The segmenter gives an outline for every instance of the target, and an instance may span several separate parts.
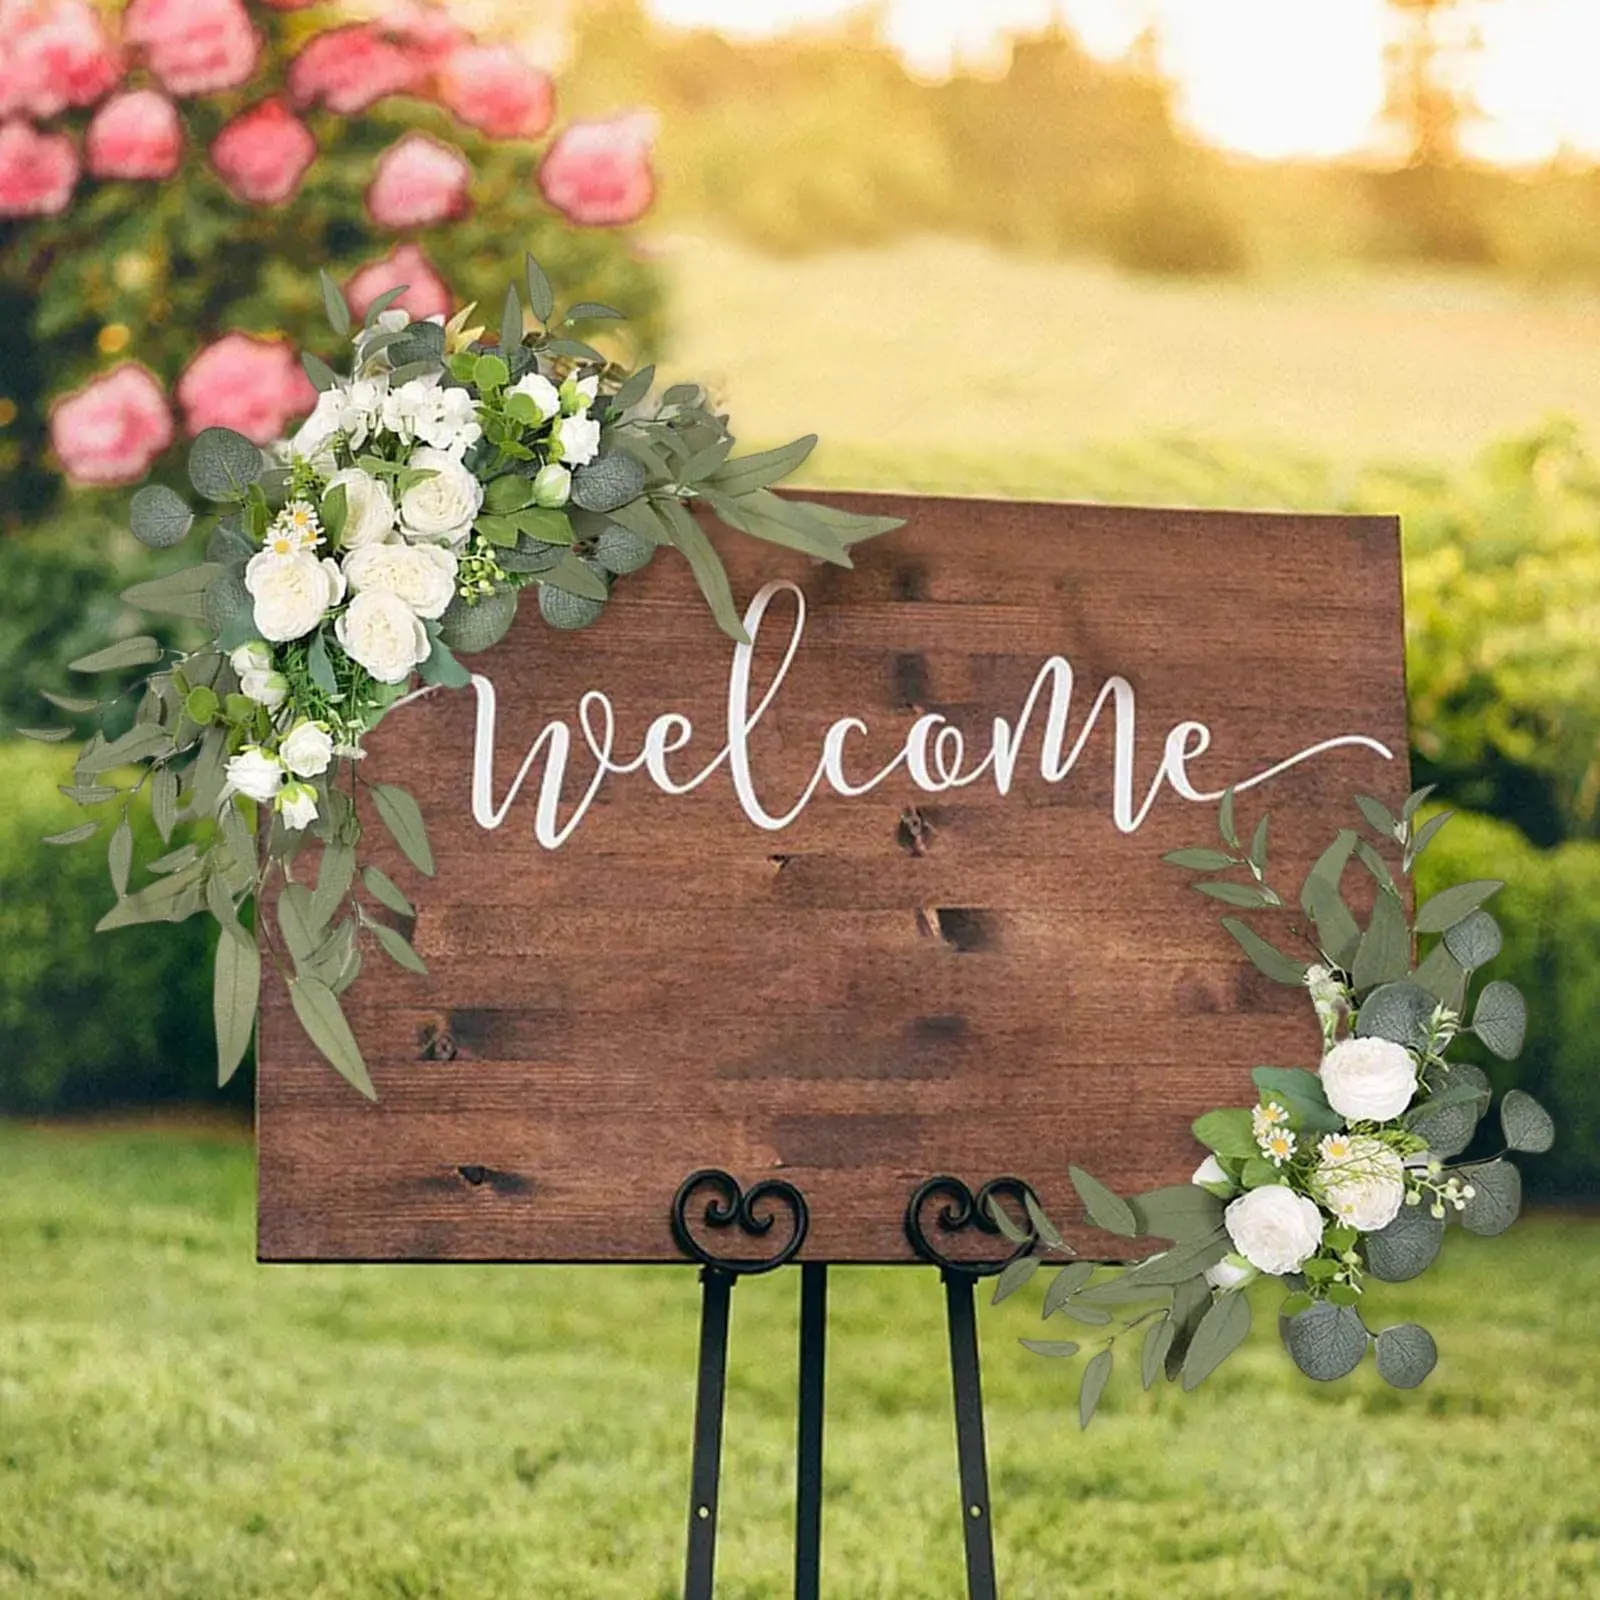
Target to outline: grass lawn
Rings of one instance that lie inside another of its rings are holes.
[[[690,1269],[260,1268],[253,1263],[251,1150],[226,1134],[180,1129],[42,1130],[0,1125],[0,1595],[84,1596],[582,1600],[665,1600],[679,1592],[698,1297]],[[1388,1392],[1371,1370],[1326,1389],[1299,1378],[1271,1335],[1262,1300],[1253,1341],[1198,1394],[1142,1394],[1123,1370],[1087,1436],[1076,1429],[1074,1370],[1020,1352],[1029,1309],[1013,1304],[982,1315],[999,1562],[1009,1600],[1105,1597],[1565,1597],[1600,1592],[1600,1327],[1600,1228],[1592,1221],[1545,1215],[1496,1242],[1458,1237],[1425,1283],[1383,1290],[1381,1319],[1422,1319],[1440,1338],[1441,1365],[1420,1392]],[[873,1600],[951,1600],[963,1591],[941,1295],[932,1271],[838,1271],[830,1364],[825,1593]],[[718,1596],[733,1600],[788,1594],[797,1274],[741,1284],[736,1296]]]
[[[1462,462],[1492,438],[1527,428],[1558,412],[1600,432],[1600,396],[1590,355],[1600,337],[1600,298],[1535,293],[1473,276],[1366,272],[1271,282],[1141,279],[1094,263],[1026,258],[960,239],[926,238],[796,260],[773,259],[714,236],[688,235],[671,242],[664,257],[672,297],[672,357],[664,371],[711,381],[749,441],[767,443],[816,430],[824,438],[809,480],[856,486],[1092,496],[1107,476],[1107,451],[1135,439],[1172,437],[1272,451],[1314,449],[1324,460]],[[1184,499],[1182,482],[1145,484],[1136,463],[1121,463],[1104,497]]]

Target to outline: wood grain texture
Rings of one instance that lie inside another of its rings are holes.
[[[646,1261],[679,1259],[667,1226],[679,1180],[702,1165],[798,1183],[812,1205],[806,1260],[903,1262],[902,1208],[926,1175],[1024,1176],[1083,1247],[1110,1259],[1126,1246],[1084,1228],[1065,1171],[1073,1161],[1123,1190],[1186,1179],[1199,1156],[1187,1125],[1204,1108],[1248,1100],[1253,1064],[1313,1064],[1318,1038],[1308,1004],[1256,974],[1162,851],[1214,838],[1214,809],[1162,791],[1142,828],[1125,836],[1111,822],[1113,725],[1105,715],[1064,782],[1040,777],[1038,715],[1007,797],[990,782],[928,795],[899,771],[871,794],[844,798],[824,786],[792,827],[767,833],[746,820],[723,771],[689,795],[665,796],[642,774],[608,777],[587,817],[557,852],[533,839],[531,791],[489,832],[470,813],[473,698],[438,694],[399,711],[375,734],[363,776],[403,783],[424,806],[440,872],[429,882],[405,866],[371,817],[365,850],[413,896],[425,978],[372,958],[346,1001],[380,1096],[365,1103],[303,1041],[280,987],[269,983],[261,1029],[259,1253],[263,1259]],[[1272,809],[1272,878],[1289,897],[1360,789],[1397,801],[1408,790],[1398,526],[1392,519],[1211,513],[833,494],[830,502],[910,519],[842,571],[714,530],[741,605],[772,576],[799,583],[811,609],[800,654],[750,745],[763,803],[781,813],[806,786],[833,720],[859,715],[871,733],[850,743],[849,771],[871,772],[892,758],[918,714],[939,711],[983,754],[995,716],[1014,720],[1045,657],[1065,655],[1078,679],[1069,743],[1105,677],[1120,673],[1137,691],[1136,794],[1151,784],[1169,727],[1191,717],[1211,727],[1211,750],[1190,764],[1198,787],[1215,790],[1325,737],[1365,733],[1397,754],[1338,749],[1277,777],[1239,803],[1245,823]],[[669,770],[695,772],[724,741],[731,643],[713,629],[684,564],[668,552],[623,586],[596,627],[570,636],[545,628],[530,604],[504,644],[470,661],[499,691],[498,792],[549,718],[571,718],[585,689],[603,688],[618,709],[618,749],[635,752],[652,717],[681,710],[697,730]],[[790,613],[776,605],[752,673],[759,693],[788,634]],[[578,793],[593,769],[575,758],[566,793]]]

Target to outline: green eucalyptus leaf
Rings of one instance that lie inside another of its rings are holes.
[[[997,1277],[992,1303],[997,1305],[1026,1285],[1040,1268],[1041,1257],[1030,1254],[1021,1256],[1009,1262]]]
[[[91,821],[80,824],[72,828],[43,838],[42,843],[53,846],[67,846],[85,841],[93,836],[99,831],[100,823]]]
[[[194,487],[203,497],[214,502],[229,502],[242,498],[246,490],[260,478],[266,464],[261,449],[239,432],[222,427],[208,427],[199,433],[191,444],[188,462],[189,477]]]
[[[1361,938],[1351,969],[1352,984],[1359,993],[1407,976],[1410,969],[1410,939],[1403,908],[1398,896],[1386,890],[1380,890],[1376,896],[1369,925]]]
[[[1086,1285],[1094,1272],[1093,1263],[1076,1261],[1063,1266],[1056,1274],[1047,1288],[1041,1314],[1047,1319],[1063,1308],[1066,1301]]]
[[[1148,1327],[1141,1349],[1141,1379],[1143,1388],[1148,1391],[1162,1374],[1167,1354],[1172,1344],[1176,1328],[1170,1314],[1163,1314]]]
[[[1443,933],[1463,920],[1504,886],[1502,880],[1476,880],[1455,885],[1432,896],[1419,907],[1414,921],[1417,933]]]
[[[1079,1413],[1080,1427],[1086,1429],[1092,1420],[1111,1375],[1113,1364],[1113,1350],[1109,1346],[1095,1355],[1085,1366],[1080,1384],[1079,1399]]]
[[[1374,1037],[1394,1042],[1412,1050],[1421,1050],[1427,1036],[1427,1027],[1436,1005],[1435,995],[1410,980],[1379,985],[1361,1001],[1354,1030],[1358,1037]]]
[[[260,957],[254,939],[224,935],[217,943],[214,960],[213,998],[219,1086],[229,1082],[246,1053],[255,1027],[260,989]]]
[[[194,514],[183,498],[165,485],[147,484],[136,491],[130,500],[129,513],[131,532],[147,547],[160,549],[175,546],[185,538],[194,523]]]
[[[440,620],[440,640],[456,654],[474,654],[490,648],[506,636],[516,616],[518,601],[516,591],[503,591],[480,597],[474,605],[459,596],[454,599]]]
[[[1272,980],[1281,984],[1298,987],[1303,985],[1307,966],[1287,955],[1237,918],[1223,917],[1220,922],[1256,967]]]
[[[371,1101],[377,1098],[359,1047],[331,988],[316,978],[300,977],[289,980],[289,991],[294,1010],[309,1039],[342,1076]]]
[[[1236,857],[1226,852],[1205,847],[1193,847],[1166,852],[1161,858],[1163,862],[1183,869],[1207,872],[1222,871],[1239,864]]]
[[[616,415],[631,408],[647,396],[655,374],[655,366],[651,364],[639,369],[623,382],[612,399],[612,416]]]
[[[613,451],[574,471],[570,499],[579,508],[597,513],[609,513],[639,498],[645,492],[647,481],[646,470],[634,456],[620,451]]]
[[[525,257],[525,277],[529,303],[534,315],[541,324],[548,324],[554,311],[554,295],[547,275],[530,252]]]
[[[417,914],[413,905],[394,881],[380,869],[374,866],[367,866],[362,873],[363,882],[369,893],[382,904],[403,916],[414,918]]]
[[[1472,1031],[1489,1050],[1502,1059],[1515,1059],[1522,1049],[1526,1030],[1527,1014],[1525,1001],[1517,987],[1503,980],[1494,980],[1484,986],[1478,997],[1472,1018]]]
[[[1384,1381],[1396,1388],[1411,1389],[1421,1385],[1437,1363],[1437,1348],[1434,1340],[1425,1328],[1413,1322],[1385,1328],[1377,1334],[1374,1343],[1377,1369]]]
[[[303,350],[300,354],[301,365],[308,379],[319,393],[326,392],[338,386],[339,380],[332,368],[321,358],[312,352]]]
[[[1181,1386],[1186,1391],[1192,1391],[1224,1361],[1248,1335],[1251,1323],[1249,1302],[1242,1293],[1231,1292],[1218,1295],[1199,1323],[1192,1337],[1181,1371]]]
[[[1297,1315],[1280,1318],[1280,1331],[1284,1344],[1295,1363],[1306,1376],[1321,1382],[1335,1381],[1354,1371],[1366,1354],[1370,1338],[1360,1316],[1353,1308],[1319,1301]]]
[[[656,546],[619,525],[609,525],[601,532],[594,546],[594,557],[607,570],[616,575],[626,575],[639,571],[649,564],[654,555]]]
[[[160,660],[163,654],[162,646],[153,637],[141,635],[125,639],[79,658],[69,663],[69,670],[86,674],[118,670],[129,667],[149,664]]]
[[[1404,1205],[1388,1225],[1364,1236],[1363,1249],[1368,1273],[1383,1282],[1407,1281],[1418,1276],[1433,1263],[1441,1247],[1445,1230],[1445,1221],[1433,1217],[1426,1204]]]
[[[1483,1164],[1461,1168],[1457,1175],[1475,1191],[1460,1214],[1463,1227],[1474,1233],[1487,1236],[1499,1234],[1511,1226],[1520,1212],[1522,1192],[1520,1172],[1510,1161],[1500,1158]]]
[[[1120,1236],[1135,1237],[1139,1231],[1135,1215],[1128,1202],[1080,1168],[1072,1164],[1069,1168],[1069,1176],[1090,1220],[1097,1226]]]
[[[1077,1342],[1070,1341],[1019,1339],[1022,1347],[1037,1355],[1053,1358],[1068,1358],[1078,1353],[1080,1346]]]
[[[1503,938],[1498,921],[1486,910],[1475,910],[1446,931],[1442,942],[1450,955],[1464,970],[1476,970],[1486,965],[1499,954],[1503,946]]]
[[[1507,1144],[1511,1150],[1532,1153],[1543,1153],[1553,1146],[1555,1135],[1555,1125],[1550,1113],[1532,1096],[1519,1089],[1513,1089],[1504,1096],[1500,1111],[1502,1127]]]
[[[664,499],[653,502],[666,521],[672,543],[687,559],[698,584],[722,630],[739,643],[748,644],[750,640],[738,612],[722,562],[710,540],[688,512],[676,500]]]
[[[605,601],[572,594],[552,581],[539,583],[538,599],[541,615],[550,626],[563,630],[577,630],[591,625],[604,611]]]
[[[783,446],[725,461],[709,478],[722,494],[732,498],[737,498],[767,487],[792,473],[810,456],[818,441],[818,435],[807,434]]]
[[[131,825],[125,815],[111,836],[108,852],[108,870],[114,890],[119,898],[126,894],[133,856],[133,837]]]
[[[1181,1243],[1212,1234],[1221,1225],[1225,1201],[1200,1185],[1190,1183],[1163,1187],[1131,1197],[1129,1204],[1135,1218],[1140,1236],[1163,1238]]]
[[[371,791],[381,819],[404,854],[419,871],[430,877],[434,875],[435,865],[424,822],[419,807],[411,795],[404,790],[391,785],[378,784],[372,786]]]
[[[366,924],[373,933],[388,956],[399,966],[416,973],[426,975],[428,969],[425,963],[402,934],[392,927],[369,918]]]
[[[341,339],[349,337],[351,326],[351,314],[343,292],[325,268],[319,271],[319,281],[326,317],[334,333]]]
[[[72,737],[72,730],[66,727],[34,728],[19,727],[14,730],[19,737],[35,742],[47,744],[63,743]]]
[[[1453,1064],[1436,1077],[1433,1096],[1412,1112],[1408,1119],[1409,1130],[1424,1140],[1433,1155],[1446,1159],[1460,1153],[1471,1141],[1490,1094],[1489,1080],[1476,1065],[1462,1062]],[[1464,1088],[1474,1091],[1471,1100],[1463,1101],[1453,1098],[1456,1091]],[[1434,1100],[1444,1102],[1435,1107]]]

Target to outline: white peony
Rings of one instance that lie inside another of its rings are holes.
[[[231,788],[255,801],[264,802],[274,799],[284,783],[285,775],[283,766],[276,756],[254,745],[246,747],[226,763],[226,779]]]
[[[1257,1270],[1277,1277],[1298,1270],[1321,1244],[1324,1217],[1315,1202],[1283,1185],[1267,1185],[1249,1191],[1230,1203],[1224,1214],[1226,1229],[1237,1251]]]
[[[451,551],[439,545],[391,544],[371,546],[354,552],[346,559],[345,574],[355,592],[381,591],[399,596],[421,618],[440,618],[455,595],[458,560]]]
[[[562,463],[572,467],[584,465],[593,460],[598,451],[600,436],[600,423],[585,415],[576,415],[563,418],[556,431]]]
[[[1221,1165],[1215,1154],[1211,1154],[1195,1169],[1190,1182],[1202,1187],[1222,1198],[1232,1195],[1237,1188]]]
[[[538,411],[541,422],[555,416],[561,410],[561,402],[558,390],[549,380],[536,372],[529,372],[510,387],[509,394],[527,395],[532,399]]]
[[[1368,1233],[1382,1228],[1395,1218],[1405,1199],[1405,1165],[1399,1154],[1371,1135],[1337,1136],[1323,1142],[1325,1152],[1313,1180],[1313,1188],[1325,1206],[1343,1223]]]
[[[535,504],[545,508],[558,508],[566,505],[570,499],[571,487],[571,473],[565,467],[555,463],[550,463],[541,468],[533,479],[533,489]]]
[[[275,710],[282,705],[287,696],[289,687],[287,677],[276,671],[250,671],[243,674],[240,681],[240,691],[247,698],[271,710]]]
[[[1240,1255],[1230,1254],[1206,1270],[1204,1276],[1208,1284],[1213,1288],[1225,1291],[1235,1290],[1249,1284],[1257,1275],[1256,1269]]]
[[[316,791],[309,783],[292,783],[285,786],[277,797],[277,808],[287,826],[294,830],[301,830],[317,819],[318,811]]]
[[[325,725],[311,720],[301,720],[280,743],[279,754],[286,767],[299,778],[317,777],[327,770],[333,755],[333,741]]]
[[[373,590],[359,593],[335,623],[336,636],[348,655],[380,682],[403,683],[418,663],[427,658],[432,646],[422,622],[398,595]]]
[[[401,496],[400,509],[403,532],[407,538],[460,545],[468,538],[483,501],[483,487],[476,477],[448,453],[431,447],[415,450],[408,464],[432,475],[410,486]]]
[[[229,659],[234,671],[241,679],[251,672],[267,672],[273,670],[274,660],[272,649],[265,641],[255,640],[235,648],[230,654]]]
[[[1418,1086],[1416,1059],[1400,1044],[1380,1038],[1348,1038],[1324,1054],[1319,1073],[1329,1106],[1348,1120],[1382,1122],[1398,1117],[1408,1108]]]
[[[298,639],[313,631],[332,607],[338,604],[345,594],[345,580],[336,562],[305,550],[284,557],[265,550],[252,557],[246,568],[245,583],[254,600],[254,622],[265,639],[280,642]]]
[[[339,542],[341,550],[351,551],[382,542],[390,537],[395,528],[396,513],[389,485],[383,479],[352,466],[334,473],[328,483],[328,489],[343,488],[346,499],[346,518]]]

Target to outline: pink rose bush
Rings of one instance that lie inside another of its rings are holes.
[[[174,440],[173,420],[160,384],[146,367],[127,361],[57,402],[50,415],[50,441],[68,476],[80,484],[115,486],[137,481]]]
[[[279,99],[268,99],[240,113],[224,127],[210,149],[211,166],[236,198],[255,205],[281,205],[296,193],[305,173],[317,155],[317,144],[308,127]]]
[[[393,302],[394,306],[409,313],[416,320],[449,315],[453,306],[450,289],[421,250],[412,243],[397,247],[385,258],[358,271],[345,286],[346,297],[353,313],[363,317],[374,300],[391,289],[404,284],[407,290]]]
[[[238,87],[253,75],[263,46],[261,38],[241,0],[131,0],[123,15],[124,41],[140,50],[148,66],[169,92],[180,97],[208,94]]]
[[[649,118],[576,124],[547,147],[557,98],[550,78],[507,44],[481,39],[438,0],[376,0],[350,9],[322,0],[0,0],[0,291],[23,308],[18,333],[24,345],[0,391],[10,409],[5,438],[17,470],[0,476],[0,519],[40,515],[42,482],[58,468],[83,485],[121,485],[150,469],[178,432],[223,425],[263,444],[279,436],[316,398],[292,351],[317,322],[317,302],[288,286],[325,264],[361,314],[384,291],[404,286],[398,308],[433,319],[491,291],[477,281],[508,235],[525,238],[558,265],[563,253],[554,216],[595,228],[637,221],[652,201]],[[586,244],[576,251],[594,297],[652,304],[646,265]],[[152,205],[152,184],[182,184],[184,205]],[[40,319],[45,282],[52,286],[49,333]],[[495,197],[493,215],[477,214],[473,195]]]
[[[397,230],[428,226],[463,216],[470,208],[471,168],[460,151],[419,133],[407,135],[380,156],[372,185],[367,192],[367,211],[380,227]]]
[[[40,133],[24,121],[0,123],[0,217],[55,216],[67,209],[79,176],[79,157],[69,136]]]
[[[649,159],[653,141],[654,119],[647,114],[639,113],[607,121],[573,123],[559,135],[539,166],[539,183],[547,201],[570,220],[583,226],[617,226],[637,221],[650,206],[654,193],[654,181]]]
[[[198,353],[177,383],[176,396],[183,413],[185,429],[192,436],[213,425],[229,428],[261,446],[285,435],[288,422],[311,411],[317,396],[291,345],[284,339],[264,339],[232,332]]]
[[[155,181],[172,177],[180,164],[183,147],[183,129],[174,103],[155,90],[135,90],[115,95],[103,103],[90,122],[85,139],[88,170],[96,178]]]
[[[536,138],[548,129],[554,112],[554,94],[550,79],[508,46],[468,45],[456,49],[443,60],[438,72],[437,89],[440,100],[464,123],[495,139]]]
[[[89,107],[107,93],[121,77],[121,63],[97,14],[84,0],[0,0],[0,117],[22,115],[39,120],[53,117],[68,109]]]

